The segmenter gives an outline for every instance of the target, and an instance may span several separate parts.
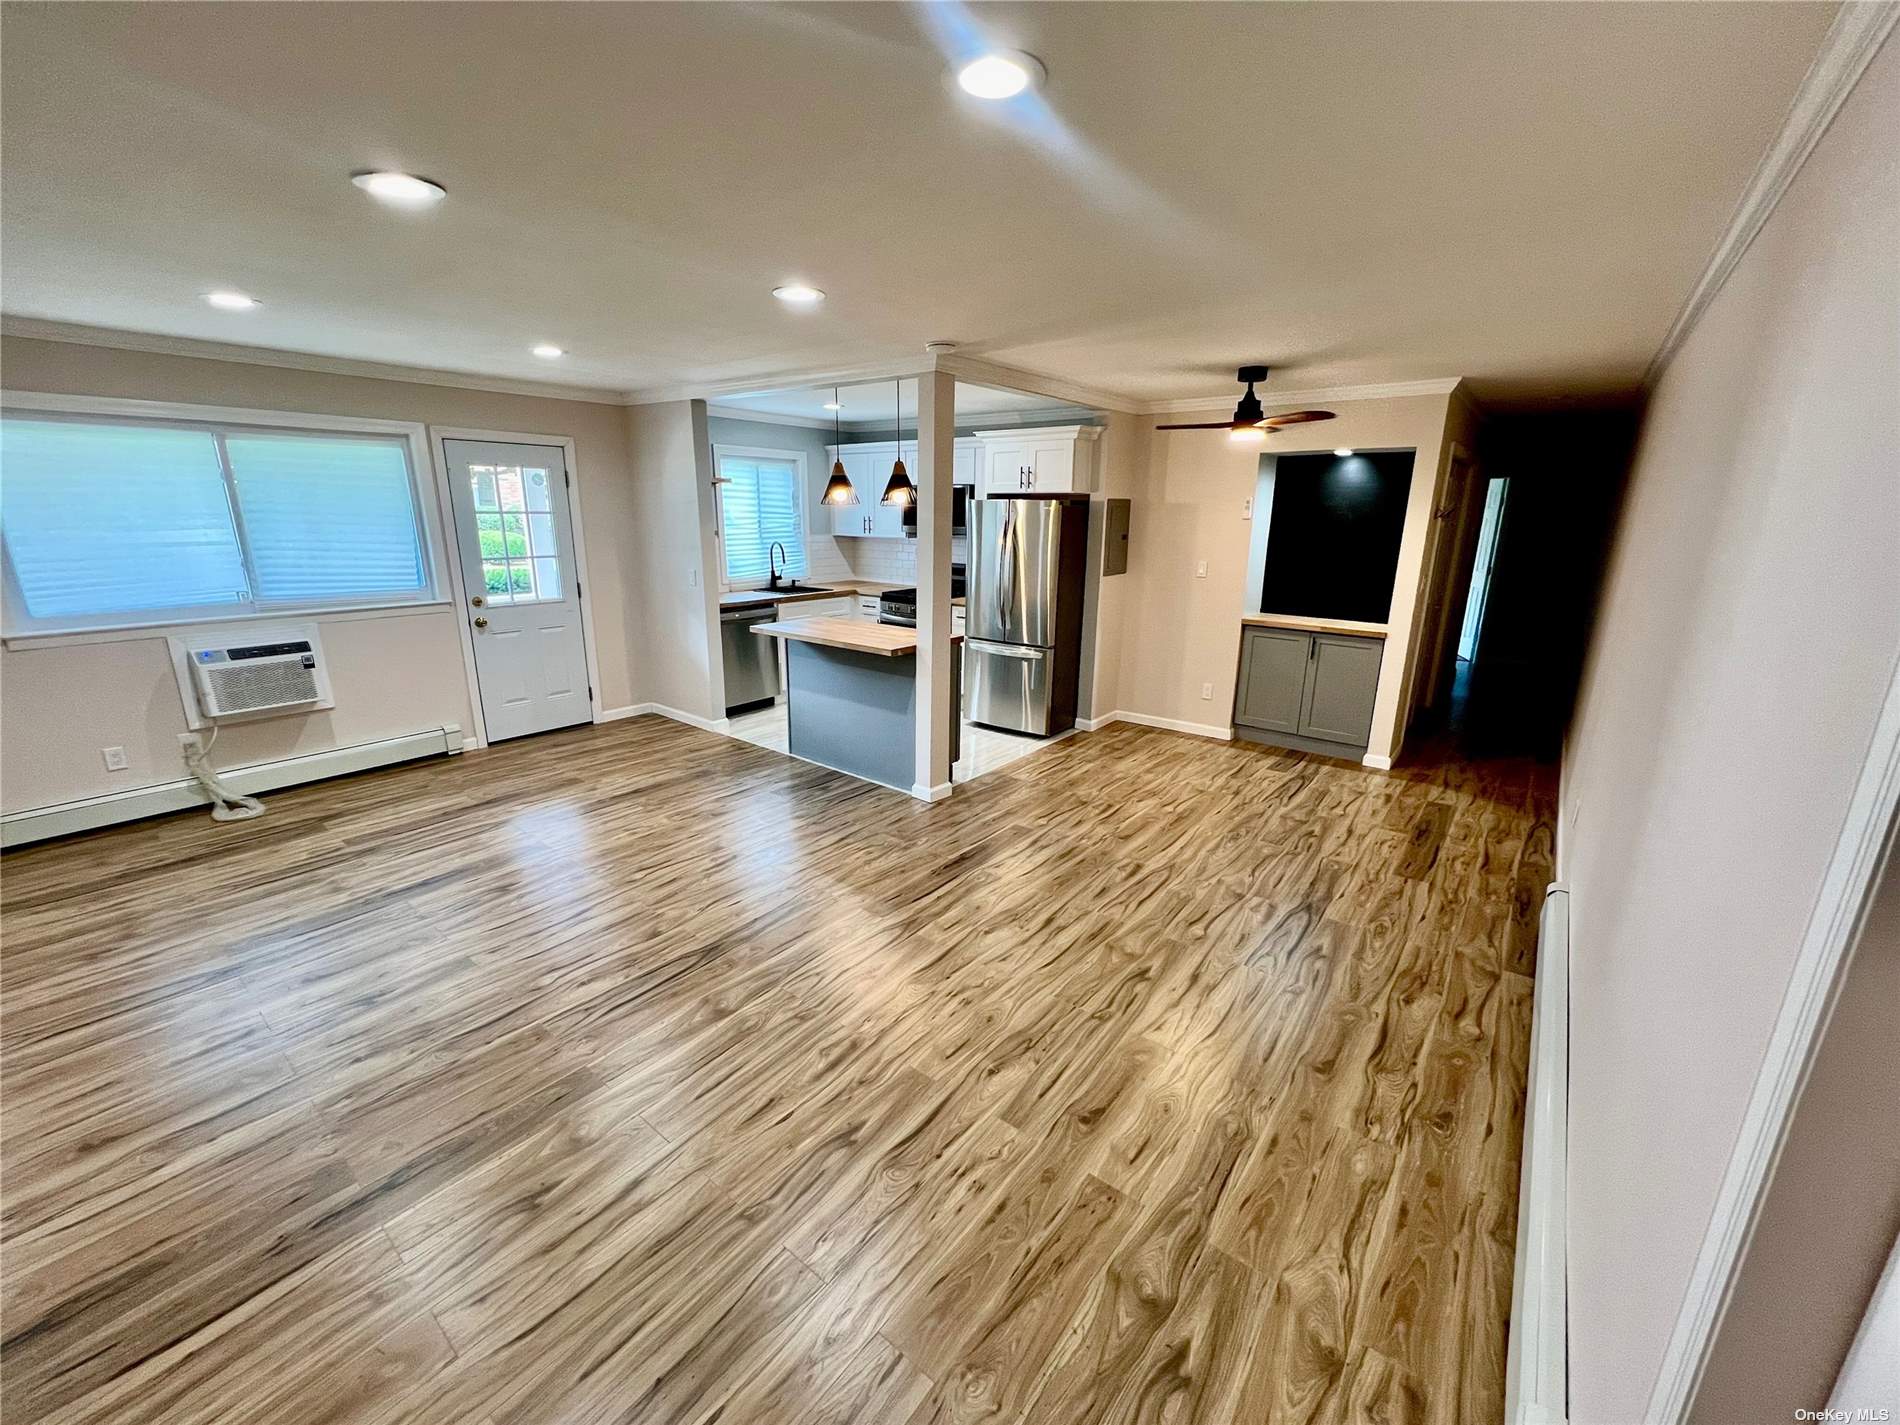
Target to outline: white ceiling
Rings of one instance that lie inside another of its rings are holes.
[[[880,423],[888,426],[896,416],[905,425],[913,423],[917,412],[917,383],[884,380],[835,387],[842,410],[835,415],[844,424]],[[833,399],[834,388],[795,388],[717,397],[716,405],[724,412],[783,417],[822,424],[833,424],[834,414],[823,407]],[[959,382],[955,383],[955,409],[958,425],[982,416],[1015,419],[1029,413],[1050,413],[1060,405],[1044,396]],[[1073,408],[1064,414],[1078,414]]]
[[[1695,282],[1832,18],[1831,4],[1458,4],[544,5],[7,4],[4,25],[4,310],[15,315],[511,378],[647,392],[886,362],[948,338],[972,353],[1146,400],[1228,395],[1238,362],[1272,361],[1279,390],[1464,376],[1489,395],[1585,393],[1633,385]],[[1042,56],[1050,78],[1040,98],[982,107],[945,85],[946,57],[978,31]],[[383,210],[346,182],[361,167],[401,167],[445,182],[449,200],[422,217]],[[793,276],[831,293],[817,312],[787,311],[767,294]],[[214,312],[199,295],[227,285],[265,299],[248,315]],[[539,340],[571,350],[558,366],[527,354]]]

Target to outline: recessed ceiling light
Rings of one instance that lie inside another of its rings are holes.
[[[1001,100],[1011,98],[1040,83],[1044,77],[1044,67],[1033,56],[1017,51],[995,51],[983,55],[963,65],[957,72],[957,82],[965,92],[984,100]]]
[[[239,311],[252,309],[260,305],[258,300],[246,294],[230,290],[220,290],[206,293],[204,298],[209,304],[222,310]]]
[[[539,343],[532,348],[532,354],[539,358],[551,360],[560,358],[566,354],[565,349],[550,343]]]
[[[1352,448],[1334,448],[1333,453],[1335,457],[1346,458],[1353,456],[1354,452]]]
[[[823,291],[802,283],[790,283],[773,288],[773,295],[781,301],[793,306],[811,306],[823,301],[826,295]]]
[[[824,403],[823,409],[827,411],[841,411],[843,408],[841,403],[835,401]]]
[[[352,174],[352,183],[378,199],[394,206],[415,209],[431,206],[446,196],[446,188],[430,180],[395,171],[371,171]]]

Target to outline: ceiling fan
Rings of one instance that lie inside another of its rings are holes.
[[[1237,378],[1246,385],[1246,392],[1238,403],[1232,421],[1162,425],[1157,425],[1156,430],[1228,429],[1232,440],[1243,443],[1263,442],[1267,435],[1287,426],[1336,418],[1334,412],[1321,410],[1303,410],[1265,416],[1262,405],[1254,390],[1254,385],[1267,379],[1270,368],[1264,364],[1239,367]]]

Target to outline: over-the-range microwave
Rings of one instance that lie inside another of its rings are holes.
[[[952,535],[968,535],[969,502],[974,493],[973,487],[965,485],[955,485],[952,494]],[[914,501],[903,509],[902,525],[905,538],[915,538],[917,534],[917,505]]]

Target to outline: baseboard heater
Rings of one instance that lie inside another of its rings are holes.
[[[1513,1295],[1506,1368],[1506,1425],[1562,1425],[1567,1419],[1567,1219],[1566,1196],[1568,1044],[1569,892],[1558,882],[1548,888],[1540,919],[1521,1173]]]
[[[240,793],[254,794],[423,757],[464,751],[460,725],[446,725],[414,733],[220,771],[221,780]],[[0,847],[10,847],[123,822],[208,805],[208,798],[194,780],[182,779],[104,795],[0,815]]]

